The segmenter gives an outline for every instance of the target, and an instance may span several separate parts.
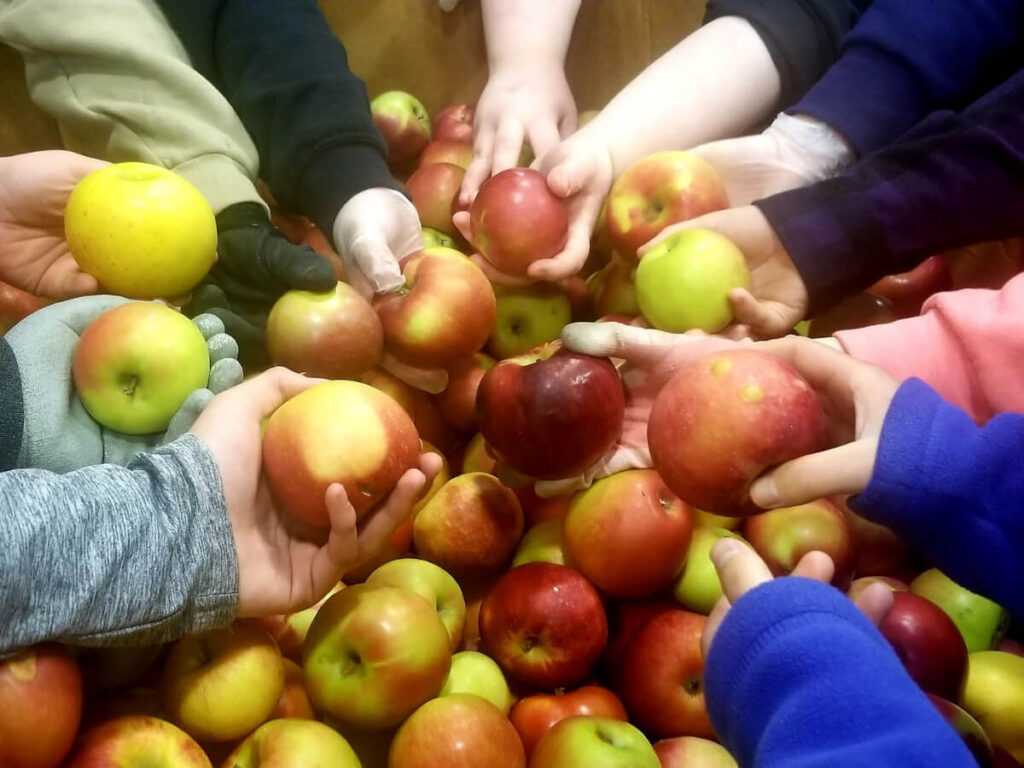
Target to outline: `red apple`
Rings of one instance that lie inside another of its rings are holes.
[[[651,768],[660,768],[658,757],[650,743],[641,731],[627,722],[610,718],[587,716],[575,716],[561,721],[548,731],[539,742],[530,761],[531,768]]]
[[[621,694],[634,721],[651,735],[663,738],[687,735],[716,738],[705,707],[703,674],[704,662],[699,642],[708,617],[680,609],[670,609],[655,615],[641,625],[627,646],[623,660]]]
[[[726,190],[713,166],[698,156],[683,151],[668,151],[651,155],[630,166],[616,181],[609,194],[606,211],[608,228],[613,246],[618,253],[629,259],[635,259],[638,248],[650,240],[669,225],[728,207]]]
[[[176,768],[211,768],[210,760],[199,745],[187,733],[168,722],[151,716],[127,716],[104,722],[87,731],[78,742],[75,753],[67,768],[134,768],[138,766],[172,766]]]
[[[935,255],[926,259],[910,271],[888,276],[883,278],[867,289],[868,293],[887,299],[899,317],[911,317],[919,314],[923,304],[932,294],[952,289],[952,280],[949,268],[941,255]]]
[[[566,493],[550,497],[540,497],[536,494],[533,482],[512,488],[523,508],[525,527],[528,529],[544,521],[551,520],[563,517],[574,494]]]
[[[879,630],[891,644],[912,678],[927,692],[954,701],[959,700],[964,684],[968,655],[964,640],[953,621],[936,605],[923,597],[905,592],[894,592],[894,605],[879,625]]]
[[[429,115],[421,102],[410,94],[399,91],[389,91],[374,98],[370,105],[373,122],[384,137],[387,145],[387,157],[389,163],[401,163],[414,157],[423,150],[431,138]]]
[[[0,662],[0,765],[13,768],[57,768],[69,751],[78,729],[82,713],[82,681],[77,662],[62,647],[52,643],[26,649]]]
[[[562,349],[559,341],[539,347],[534,353],[502,361],[485,374],[479,386],[476,406],[481,432],[495,453],[515,470],[532,477],[543,479],[560,479],[580,474],[598,460],[614,445],[622,430],[625,402],[621,381],[615,368],[606,358],[597,358]]]
[[[512,275],[526,275],[528,266],[536,261],[551,258],[561,251],[566,242],[568,230],[568,213],[564,202],[550,191],[544,176],[535,170],[524,168],[512,168],[499,173],[484,182],[470,208],[472,242],[479,252],[500,271]]]
[[[609,640],[602,655],[601,664],[603,676],[612,688],[618,691],[621,687],[621,668],[626,649],[638,629],[650,618],[666,610],[675,610],[680,607],[675,601],[664,599],[616,601],[609,610]]]
[[[685,366],[664,386],[649,413],[648,440],[653,464],[668,485],[684,501],[703,510],[720,515],[741,516],[762,511],[749,499],[749,486],[756,477],[770,467],[825,447],[824,415],[814,392],[797,371],[777,357],[756,351],[737,349],[702,357]]]
[[[485,651],[496,660],[509,677],[522,684],[542,689],[553,689],[572,685],[584,679],[600,656],[607,639],[607,622],[601,599],[595,588],[578,572],[568,567],[549,563],[527,563],[506,573],[492,588],[484,600],[480,612],[480,632]]]
[[[986,768],[993,766],[992,744],[981,725],[967,712],[956,704],[941,697],[928,693],[928,698],[946,720],[957,732],[980,765]]]
[[[465,104],[461,104],[448,107],[437,114],[434,120],[432,133],[435,140],[448,140],[472,145],[473,139],[473,123],[475,111],[473,106]]]
[[[267,347],[272,362],[315,377],[337,379],[356,378],[376,366],[383,353],[383,333],[380,321],[370,304],[349,285],[339,282],[333,290],[321,293],[298,290],[287,291],[274,305],[267,320]]]
[[[473,158],[473,145],[448,139],[439,139],[428,144],[420,155],[419,166],[421,168],[431,164],[446,163],[467,169]]]
[[[414,592],[422,597],[434,606],[450,637],[450,647],[453,653],[457,650],[461,641],[466,608],[463,593],[453,577],[435,564],[419,558],[402,558],[382,565],[372,573],[365,583],[369,586],[390,586]]]
[[[494,292],[483,271],[461,253],[448,248],[433,248],[413,254],[403,265],[406,286],[396,292],[379,296],[374,303],[380,317],[387,346],[401,362],[420,367],[443,367],[474,354],[485,344],[490,335],[496,321],[496,301]]]
[[[319,228],[313,226],[304,235],[299,243],[308,246],[317,253],[327,258],[335,273],[336,278],[342,282],[347,282],[344,264],[339,256],[327,238]]]
[[[849,296],[811,319],[808,331],[808,335],[814,338],[830,336],[839,331],[860,328],[878,324],[893,322],[898,316],[889,301],[885,298],[868,293],[857,293]]]
[[[330,524],[325,501],[326,490],[333,483],[341,483],[357,513],[361,516],[388,494],[403,474],[418,463],[420,446],[419,437],[411,420],[395,401],[374,388],[358,382],[338,381],[318,384],[286,402],[268,420],[263,438],[263,468],[272,493],[277,501],[294,516],[313,527],[328,528]]]
[[[30,314],[46,305],[48,302],[34,295],[0,281],[0,336]]]
[[[458,231],[452,223],[453,204],[457,202],[457,197],[465,172],[464,168],[448,163],[435,163],[421,167],[410,176],[406,183],[406,187],[416,208],[422,225],[452,236],[458,235]]]
[[[693,523],[689,507],[669,490],[657,472],[650,470],[629,470],[601,479],[574,497],[564,518],[563,529],[566,553],[571,564],[607,594],[617,597],[640,597],[649,595],[667,586],[683,565],[691,538]]]
[[[441,414],[450,425],[461,432],[471,432],[477,430],[477,422],[475,408],[476,396],[480,382],[486,372],[496,365],[495,359],[483,353],[477,353],[472,356],[455,362],[448,370],[449,378],[446,389],[438,395],[436,400]]]
[[[599,317],[610,315],[621,315],[632,317],[640,315],[640,309],[637,301],[635,284],[636,264],[618,259],[614,259],[587,279],[587,286],[591,296],[595,315]]]
[[[588,685],[569,692],[562,692],[551,694],[535,694],[520,699],[511,709],[508,717],[519,734],[529,760],[540,738],[557,723],[572,716],[597,716],[627,721],[628,717],[621,700],[611,691],[600,686]]]
[[[1011,638],[1004,637],[998,644],[995,649],[1024,657],[1024,644],[1021,643]]]
[[[909,549],[891,529],[862,517],[842,505],[841,509],[854,535],[856,552],[855,572],[861,576],[880,575],[905,575],[911,566]]]
[[[738,768],[737,764],[725,747],[716,742],[698,737],[683,736],[660,741],[654,744],[655,751],[659,758],[662,768]]]
[[[284,659],[284,687],[276,705],[268,720],[273,720],[281,718],[292,718],[314,720],[316,716],[311,702],[305,688],[304,677],[304,671],[300,665],[289,659]]]

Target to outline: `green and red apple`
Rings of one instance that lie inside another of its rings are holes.
[[[559,287],[548,283],[524,287],[496,286],[494,290],[496,298],[496,321],[488,345],[489,350],[497,359],[505,359],[525,354],[539,345],[558,339],[564,326],[572,321],[572,309],[568,295]]]
[[[431,125],[429,116],[425,107],[417,98],[408,93],[400,91],[389,91],[379,95],[371,101],[370,105],[373,122],[384,137],[387,145],[387,158],[389,163],[402,163],[411,159],[420,153],[431,139]]]
[[[683,568],[673,583],[672,587],[673,595],[684,607],[697,613],[708,614],[722,595],[722,588],[717,571],[710,557],[710,550],[718,540],[728,537],[740,539],[739,534],[724,528],[712,528],[697,526],[694,530]]]
[[[152,716],[132,715],[117,718],[100,723],[83,733],[67,768],[134,768],[142,766],[149,768],[211,768],[210,759],[196,741],[181,729],[170,723]]]
[[[454,652],[461,640],[465,614],[465,603],[462,591],[455,579],[442,568],[427,560],[415,558],[402,558],[383,564],[374,571],[365,582],[369,587],[388,586],[411,591],[419,595],[435,608],[450,637],[450,648]]]
[[[449,696],[457,694],[474,694],[483,698],[495,705],[503,714],[507,715],[512,704],[512,695],[501,669],[495,661],[485,654],[475,651],[461,651],[452,656],[451,669],[439,696]]]
[[[930,569],[917,576],[910,584],[910,591],[932,601],[951,617],[963,636],[969,652],[973,653],[994,648],[1000,641],[1009,621],[1008,613],[996,603],[961,586],[937,569]]]
[[[530,760],[530,768],[592,768],[597,765],[603,768],[661,768],[658,756],[651,744],[640,730],[629,723],[617,719],[584,715],[571,717],[561,721],[549,730],[539,741]]]

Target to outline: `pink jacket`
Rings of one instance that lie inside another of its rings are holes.
[[[969,289],[937,294],[926,302],[919,317],[839,333],[835,336],[850,355],[884,368],[902,380],[911,377],[921,378],[935,389],[948,401],[966,410],[980,424],[1001,411],[1024,413],[1024,273],[1013,277],[1001,290]]]

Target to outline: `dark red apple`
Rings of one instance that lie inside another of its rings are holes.
[[[964,640],[956,626],[943,610],[927,599],[907,592],[894,592],[894,606],[879,625],[879,629],[893,647],[912,678],[927,692],[954,701],[959,700],[965,680],[968,653]]]
[[[434,120],[432,133],[435,140],[448,140],[472,145],[473,139],[473,133],[474,107],[466,104],[461,104],[448,107],[437,114]]]
[[[465,173],[464,168],[448,163],[437,163],[419,167],[405,183],[423,226],[454,236],[459,233],[452,223],[453,207]]]
[[[619,697],[611,691],[600,686],[588,685],[569,692],[549,694],[536,694],[522,698],[510,709],[509,718],[522,740],[528,760],[543,735],[560,721],[573,716],[589,716],[606,717],[627,721],[628,715]]]
[[[867,289],[868,293],[887,299],[899,317],[911,317],[919,314],[923,304],[932,294],[952,289],[952,280],[949,268],[941,255],[935,255],[926,259],[910,271],[888,276],[883,278]]]
[[[991,741],[979,723],[967,712],[959,706],[941,697],[928,693],[928,697],[933,704],[947,721],[961,737],[982,768],[993,768],[994,760]]]
[[[621,689],[621,668],[626,649],[638,629],[649,619],[666,610],[676,610],[680,607],[677,602],[666,599],[616,601],[609,610],[609,639],[601,659],[602,679],[606,679],[609,685],[616,690]]]

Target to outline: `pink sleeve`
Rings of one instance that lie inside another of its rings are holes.
[[[1013,278],[1000,290],[968,289],[938,294],[927,301],[920,316],[891,323],[837,333],[836,337],[847,352],[854,357],[883,367],[902,380],[911,377],[921,378],[940,393],[946,400],[967,410],[978,423],[983,423],[997,413],[1007,411],[1024,413],[1024,273]]]

